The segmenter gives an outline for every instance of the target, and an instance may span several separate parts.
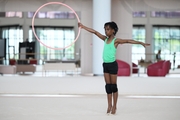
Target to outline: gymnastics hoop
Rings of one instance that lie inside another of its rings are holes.
[[[36,15],[40,10],[41,9],[46,6],[52,4],[57,4],[62,5],[70,9],[75,15],[79,23],[80,21],[80,20],[76,12],[69,6],[63,3],[59,2],[49,2],[44,4],[38,8],[33,16],[32,21],[32,29],[33,33],[36,38],[40,43],[48,48],[56,50],[60,50],[65,49],[69,47],[76,42],[80,34],[80,32],[81,28],[79,26],[78,31],[78,33],[76,37],[73,42],[69,45],[62,48],[54,48],[47,45],[42,42],[36,34],[34,27],[34,20]]]

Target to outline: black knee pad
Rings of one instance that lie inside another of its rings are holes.
[[[106,84],[105,87],[107,95],[108,94],[112,94],[111,85],[112,84]]]
[[[118,91],[117,84],[111,84],[111,89],[113,93],[117,92]]]

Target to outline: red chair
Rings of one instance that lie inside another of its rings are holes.
[[[132,68],[132,73],[138,73],[138,70],[140,69],[134,69]],[[138,66],[138,65],[134,63],[132,63],[132,67],[139,67]]]
[[[167,60],[167,68],[168,66],[167,70],[167,74],[169,74],[169,70],[171,69],[171,64],[170,60]]]
[[[121,60],[116,60],[118,65],[118,71],[117,75],[120,76],[130,76],[130,70],[131,72],[130,68],[130,65],[127,63]]]
[[[30,59],[29,62],[29,64],[36,64],[37,66],[37,60],[35,59]]]
[[[166,76],[168,67],[168,61],[160,61],[155,63],[154,63],[148,66],[147,69],[147,75],[150,76]]]
[[[16,64],[16,60],[14,59],[10,59],[9,61],[9,65],[15,65]]]

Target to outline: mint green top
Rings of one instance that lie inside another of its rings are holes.
[[[115,38],[110,42],[112,43],[107,44],[107,42],[108,38],[106,38],[104,43],[103,58],[103,62],[107,63],[114,62],[116,59],[115,54],[116,56],[116,49],[114,45],[114,41],[117,39]]]

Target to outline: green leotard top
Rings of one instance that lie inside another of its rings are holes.
[[[106,63],[114,62],[116,58],[115,56],[116,54],[116,49],[114,45],[114,41],[117,39],[115,38],[111,41],[112,42],[108,44],[106,43],[108,39],[109,38],[106,38],[104,43],[103,58],[103,62]]]

